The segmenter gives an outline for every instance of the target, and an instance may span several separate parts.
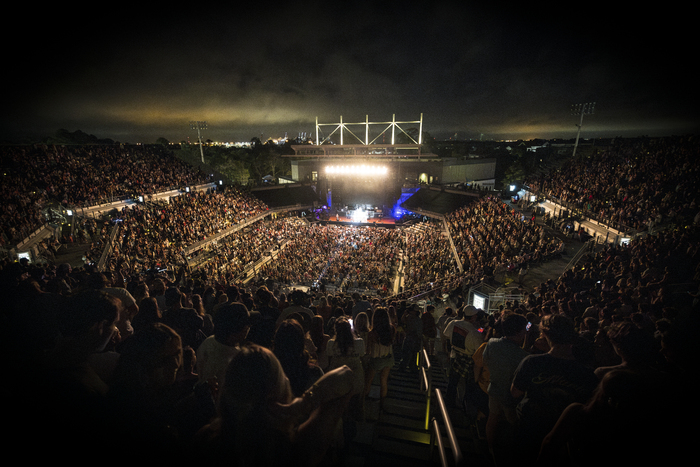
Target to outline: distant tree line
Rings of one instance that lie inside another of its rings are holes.
[[[195,166],[218,173],[224,177],[228,182],[246,184],[257,184],[262,183],[263,178],[269,175],[274,183],[280,176],[287,176],[291,174],[291,160],[282,156],[294,153],[290,143],[279,145],[271,141],[262,144],[259,138],[252,138],[250,147],[203,146],[204,162],[203,164],[199,144],[191,144],[181,143],[178,149],[174,149],[175,156]]]
[[[93,144],[100,145],[119,144],[112,139],[104,138],[98,138],[94,135],[88,134],[80,130],[78,130],[71,132],[65,129],[59,129],[52,135],[44,138],[38,142],[50,145],[91,145]]]

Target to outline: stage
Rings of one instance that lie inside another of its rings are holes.
[[[336,225],[359,226],[393,227],[397,226],[401,226],[405,223],[401,220],[397,220],[390,216],[372,217],[367,218],[363,217],[359,218],[346,215],[342,213],[323,216],[317,216],[315,220],[323,224]]]
[[[350,217],[338,215],[339,216],[332,216],[326,219],[319,219],[320,222],[329,224],[338,225],[361,226],[393,227],[397,225],[401,225],[403,224],[390,217],[381,217],[369,218],[365,220],[357,220]]]

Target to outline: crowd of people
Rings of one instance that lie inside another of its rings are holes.
[[[454,355],[450,370],[466,380],[467,389],[456,403],[485,421],[486,438],[497,465],[589,465],[604,457],[615,462],[638,462],[662,459],[670,453],[691,447],[690,436],[680,431],[683,418],[697,416],[697,410],[688,406],[698,346],[698,286],[700,278],[700,229],[696,226],[686,226],[633,240],[629,245],[608,245],[583,257],[581,261],[558,278],[543,282],[521,302],[508,302],[494,313],[475,319],[476,309],[455,318],[473,331],[465,335],[480,337],[475,342],[450,340],[461,351]]]
[[[402,229],[349,226],[343,226],[331,224],[313,223],[299,226],[280,252],[275,261],[268,262],[262,268],[259,274],[281,283],[311,286],[317,283],[337,288],[352,289],[370,289],[382,295],[392,294],[394,289],[396,266],[403,248]]]
[[[678,218],[692,218],[697,214],[700,174],[696,162],[698,147],[697,137],[692,136],[660,138],[619,139],[609,148],[595,152],[591,155],[570,160],[560,169],[553,169],[548,173],[529,178],[526,182],[534,192],[563,201],[574,208],[597,218],[634,229],[643,230],[655,225]]]
[[[202,280],[153,272],[132,278],[106,275],[92,268],[43,270],[37,266],[6,262],[2,264],[5,343],[24,350],[10,362],[21,377],[11,392],[23,402],[22,423],[30,423],[37,434],[86,438],[119,435],[120,441],[164,448],[166,453],[201,455],[217,463],[237,458],[234,446],[253,458],[262,453],[258,442],[267,442],[283,451],[264,452],[279,464],[281,452],[314,453],[314,461],[340,455],[351,442],[375,375],[380,375],[380,403],[387,395],[390,369],[415,370],[415,352],[437,335],[424,333],[428,322],[434,322],[451,358],[446,401],[473,416],[487,418],[487,440],[497,464],[560,465],[562,445],[576,448],[566,454],[579,462],[602,455],[595,443],[605,441],[606,456],[656,455],[651,437],[669,447],[683,437],[670,428],[689,397],[689,384],[697,349],[698,293],[679,295],[670,291],[700,283],[699,230],[687,228],[661,232],[631,241],[630,245],[609,245],[590,253],[560,278],[541,283],[521,302],[508,302],[492,315],[465,304],[461,289],[450,290],[445,314],[427,317],[437,309],[388,298],[259,286],[210,286]],[[323,423],[325,437],[316,438],[313,451],[290,427],[299,427]],[[252,402],[257,413],[226,427],[227,417],[238,417],[235,407]],[[278,425],[278,414],[297,404],[309,407]],[[331,393],[327,404],[309,402],[317,391]],[[245,402],[248,391],[269,395],[270,399]],[[275,374],[259,373],[262,358]],[[622,418],[638,410],[646,415],[633,417],[634,425]],[[460,377],[469,388],[456,397]],[[257,359],[254,367],[246,367],[243,356]],[[615,399],[616,406],[605,406],[602,397]],[[431,303],[440,302],[444,295],[432,295]]]
[[[7,171],[5,179],[23,184],[7,183],[8,198],[18,200],[3,205],[4,238],[15,242],[46,221],[41,212],[50,200],[66,207],[137,194],[152,193],[178,184],[203,182],[207,179],[201,172],[188,168],[167,152],[145,147],[99,146],[36,147],[4,148],[3,163]],[[409,230],[402,234],[388,229],[361,229],[306,226],[287,242],[282,261],[266,262],[262,273],[282,282],[309,285],[321,283],[341,288],[370,289],[385,295],[394,293],[400,258],[406,267],[401,289],[413,291],[426,289],[455,280],[456,265],[450,248],[439,226],[427,224],[428,232]],[[154,268],[175,270],[187,260],[187,247],[267,209],[263,203],[239,189],[227,187],[222,190],[197,191],[170,198],[168,203],[151,202],[122,208],[109,224],[95,225],[79,219],[73,236],[67,240],[90,244],[85,253],[85,263],[97,263],[106,247],[108,251],[105,266],[110,273],[139,272]],[[245,247],[240,233],[219,244],[208,246],[194,255],[209,254],[210,259],[199,268],[220,280],[236,279],[265,249],[259,241],[254,249]],[[483,277],[481,265],[464,269],[477,280]],[[41,245],[42,253],[51,258],[53,249],[48,240]],[[113,226],[121,231],[111,243],[107,234]],[[311,247],[310,241],[322,242],[317,246]],[[264,230],[276,229],[265,224]]]
[[[261,202],[238,188],[228,186],[221,189],[200,190],[171,197],[169,202],[152,202],[123,207],[111,220],[119,230],[116,241],[112,243],[107,260],[106,269],[115,272],[125,269],[130,273],[138,273],[150,269],[173,269],[186,263],[187,248],[235,226],[244,220],[266,211],[267,207]]]
[[[496,271],[510,269],[533,262],[539,262],[562,248],[563,242],[554,236],[545,234],[545,229],[530,219],[523,219],[497,197],[486,197],[447,215],[447,232],[440,221],[427,221],[407,227],[386,228],[347,226],[318,223],[301,225],[279,253],[279,260],[268,262],[261,269],[261,275],[282,283],[309,286],[319,283],[336,288],[353,289],[366,289],[383,296],[402,296],[417,295],[431,290],[473,284],[493,276]],[[463,263],[463,272],[458,269],[455,253]],[[449,239],[450,235],[454,243],[454,250]]]
[[[190,455],[217,463],[249,465],[313,465],[344,453],[356,432],[356,425],[364,416],[364,400],[369,394],[375,372],[381,376],[380,400],[387,396],[388,373],[393,366],[398,323],[396,310],[407,304],[387,303],[356,295],[311,293],[263,286],[212,288],[201,280],[152,272],[127,278],[98,272],[94,267],[58,268],[56,274],[32,265],[5,261],[2,265],[2,289],[6,298],[4,343],[14,348],[21,345],[26,349],[10,363],[19,380],[9,392],[20,403],[15,434],[35,430],[31,436],[50,436],[55,442],[107,442],[116,439],[134,449],[145,449],[144,459],[181,460]],[[351,326],[352,318],[366,326],[364,335]],[[238,411],[245,406],[254,410],[245,414]],[[307,440],[304,429],[316,434]],[[229,427],[229,416],[239,420]],[[324,427],[321,431],[311,428],[317,424]]]
[[[159,146],[125,145],[74,145],[58,146],[34,145],[30,146],[1,146],[0,151],[0,165],[3,169],[2,192],[4,202],[0,208],[0,246],[10,246],[19,242],[47,222],[44,210],[53,203],[66,207],[87,206],[122,198],[152,194],[187,185],[210,182],[208,175],[176,158],[171,152]]]
[[[306,226],[306,222],[297,218],[281,218],[261,219],[243,229],[239,229],[215,242],[209,243],[199,250],[191,254],[192,274],[217,283],[241,282],[251,267],[253,268],[252,274],[256,273],[255,265],[271,258],[289,238],[295,236],[298,231]]]
[[[417,229],[407,229],[405,235],[405,248],[404,261],[406,265],[404,271],[404,289],[411,290],[424,287],[429,284],[441,283],[444,278],[452,276],[459,272],[448,240],[441,223],[425,222]]]
[[[484,196],[477,201],[447,214],[446,219],[456,251],[466,275],[479,279],[484,276],[491,276],[495,271],[508,270],[530,262],[537,263],[545,260],[548,256],[561,250],[563,242],[555,236],[546,234],[544,227],[505,204],[497,196]]]
[[[583,166],[553,175],[563,186],[543,185],[574,197],[585,184],[591,208],[600,209],[593,191],[614,186],[624,194],[612,212],[631,223],[629,212],[648,214],[657,201],[671,225],[621,245],[607,244],[591,250],[560,277],[544,281],[518,302],[508,302],[492,314],[473,308],[464,298],[468,285],[510,264],[541,259],[561,246],[543,227],[489,196],[446,216],[447,233],[438,224],[426,223],[424,230],[344,227],[289,219],[260,220],[200,251],[193,269],[186,262],[186,248],[265,210],[265,206],[237,189],[186,194],[162,205],[148,203],[118,212],[121,234],[103,272],[89,259],[81,266],[0,259],[3,304],[3,341],[11,352],[7,398],[19,407],[11,419],[12,436],[97,446],[126,446],[144,460],[187,461],[249,465],[315,465],[336,461],[352,441],[376,374],[380,381],[380,405],[386,397],[391,369],[415,370],[415,352],[425,344],[432,352],[446,352],[450,360],[446,402],[486,425],[487,442],[496,465],[588,465],[604,457],[621,463],[661,458],[692,445],[692,431],[682,432],[682,420],[697,415],[691,397],[691,373],[695,367],[700,297],[700,225],[694,219],[697,173],[688,159],[698,151],[687,139],[622,148],[625,164],[608,157],[588,165],[599,184],[586,185]],[[286,284],[348,284],[386,290],[400,260],[405,262],[409,286],[436,288],[423,311],[400,295],[380,293],[366,296],[323,287],[306,292]],[[76,230],[94,258],[110,235],[107,223],[85,219]],[[70,160],[64,181],[70,185],[77,155],[118,161],[96,151],[58,148],[46,160]],[[8,199],[40,203],[55,187],[37,196],[19,184],[9,183]],[[255,282],[239,282],[242,269],[276,249],[262,266]],[[85,449],[71,452],[80,461],[95,460]],[[458,273],[453,251],[464,269]],[[637,176],[651,176],[648,184]]]

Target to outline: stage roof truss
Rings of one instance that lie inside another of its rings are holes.
[[[365,122],[351,123],[344,123],[341,115],[339,123],[319,123],[316,117],[316,145],[321,145],[327,142],[333,134],[340,131],[340,145],[344,145],[344,132],[346,131],[354,137],[362,144],[369,145],[374,143],[391,128],[391,145],[395,145],[396,129],[408,137],[415,144],[422,144],[422,125],[423,115],[421,114],[419,120],[409,121],[397,121],[394,114],[391,122],[370,122],[367,115]],[[419,124],[418,141],[403,129],[399,124]],[[386,125],[385,129],[376,137],[370,143],[369,136],[369,131],[370,125]],[[365,127],[365,138],[363,140],[349,129],[348,126],[356,126],[361,125]],[[334,130],[322,140],[319,139],[319,134],[322,126],[335,126]]]

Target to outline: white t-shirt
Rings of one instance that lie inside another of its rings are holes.
[[[443,333],[450,341],[452,344],[451,358],[456,357],[457,351],[472,356],[483,342],[483,336],[471,322],[463,320],[454,319],[448,323]]]
[[[217,378],[219,385],[223,385],[224,376],[228,365],[231,360],[241,349],[235,346],[229,346],[222,344],[212,335],[206,338],[202,343],[197,350],[197,371],[200,382],[204,382],[214,376]]]

